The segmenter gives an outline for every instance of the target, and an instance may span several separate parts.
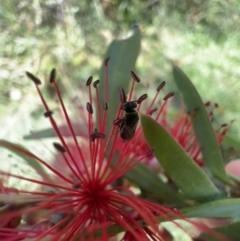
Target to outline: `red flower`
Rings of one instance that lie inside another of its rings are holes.
[[[159,216],[163,219],[170,221],[169,215],[182,218],[180,214],[170,209],[140,198],[125,186],[112,185],[146,156],[152,155],[152,150],[147,147],[143,149],[141,144],[137,146],[138,150],[145,150],[140,155],[136,155],[135,142],[141,138],[141,132],[138,128],[133,139],[129,142],[123,142],[119,153],[119,137],[117,133],[120,126],[113,126],[108,138],[105,133],[107,115],[108,77],[105,82],[106,90],[104,107],[101,111],[98,90],[98,81],[92,83],[92,77],[88,79],[86,87],[89,94],[89,100],[86,104],[86,115],[83,119],[87,133],[87,138],[78,138],[63,101],[55,77],[55,69],[50,74],[50,81],[54,86],[65,119],[71,134],[71,142],[62,133],[55,120],[54,116],[40,90],[41,81],[31,73],[27,73],[28,77],[34,82],[45,109],[45,117],[48,118],[60,141],[53,144],[61,157],[52,165],[42,158],[20,147],[8,143],[7,146],[23,155],[34,159],[43,165],[55,175],[50,177],[44,176],[42,180],[6,173],[2,174],[41,185],[41,189],[37,191],[19,190],[20,197],[25,199],[21,202],[12,201],[16,208],[15,210],[10,209],[0,215],[0,223],[7,217],[11,219],[22,217],[22,224],[10,228],[6,226],[0,228],[1,240],[19,240],[27,238],[36,238],[33,240],[42,240],[47,237],[51,240],[98,240],[96,239],[107,240],[118,232],[125,231],[136,240],[157,240],[161,240],[162,233],[159,229]],[[172,95],[166,95],[162,109],[157,112],[157,117],[161,115],[168,98]],[[121,107],[116,114],[116,118],[122,118],[122,112]],[[138,98],[139,109],[145,96]],[[128,98],[131,99],[134,82]],[[96,98],[93,97],[93,89],[96,93]],[[135,82],[137,76],[132,72]],[[147,112],[151,112],[152,104]],[[97,116],[97,122],[93,119]],[[105,63],[107,71],[107,60]],[[158,91],[163,87],[159,86]]]

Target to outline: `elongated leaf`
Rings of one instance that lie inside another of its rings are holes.
[[[173,74],[175,82],[177,86],[183,97],[184,102],[187,109],[189,113],[194,114],[194,116],[192,119],[193,127],[202,150],[204,161],[210,172],[217,178],[225,182],[229,183],[229,180],[225,172],[223,162],[218,144],[210,121],[204,105],[199,94],[194,86],[190,80],[183,72],[179,67],[173,66]]]
[[[202,204],[197,205],[193,207],[185,208],[181,209],[180,212],[184,215],[188,217],[192,217],[219,218],[232,218],[239,217],[240,215],[240,198],[235,198],[237,199],[225,199],[214,201],[209,202]]]
[[[213,229],[217,232],[229,238],[231,238],[232,241],[237,240],[235,241],[240,240],[240,221],[236,222],[234,222],[230,224]],[[211,236],[209,234],[205,233],[204,233],[200,235],[200,239],[201,238],[206,241],[219,241],[219,239]]]
[[[168,203],[180,205],[184,205],[184,200],[182,196],[174,191],[165,183],[153,172],[145,165],[141,163],[140,163],[136,166],[125,175],[129,180],[135,183],[142,189],[154,197],[164,201]]]
[[[174,182],[182,191],[185,194],[190,198],[200,201],[203,201],[215,199],[219,194],[218,190],[211,181],[202,170],[190,157],[182,148],[172,137],[167,131],[154,120],[148,116],[140,113],[140,118],[143,130],[144,135],[150,147],[154,147],[154,154],[166,172]]]
[[[0,146],[5,148],[9,150],[19,156],[24,160],[25,160],[27,164],[33,168],[46,182],[48,182],[52,183],[52,181],[50,177],[45,171],[41,164],[33,158],[29,157],[30,156],[23,153],[30,153],[28,150],[21,146],[21,145],[9,142],[4,140],[0,140]]]
[[[134,26],[131,36],[122,40],[114,40],[109,46],[105,55],[105,59],[109,57],[111,58],[108,62],[108,75],[109,79],[108,98],[109,102],[108,105],[108,119],[107,128],[108,126],[107,134],[110,129],[112,125],[112,121],[114,120],[116,114],[116,110],[119,105],[119,89],[123,88],[127,91],[130,84],[131,75],[129,71],[134,70],[136,61],[140,50],[141,34],[139,28],[136,26]],[[105,86],[104,82],[99,85],[100,92],[99,90],[101,103],[103,103],[105,99],[104,96],[105,91],[104,90]],[[100,80],[102,83],[105,79],[105,68],[103,64],[100,70]]]

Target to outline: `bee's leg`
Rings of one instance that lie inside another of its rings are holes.
[[[119,133],[121,130],[124,124],[123,122],[123,118],[117,118],[113,121],[113,125],[118,127],[119,128],[117,132],[113,133],[114,134]]]
[[[121,118],[117,118],[113,121],[113,125],[116,126],[117,126],[121,129],[123,125],[123,119]]]

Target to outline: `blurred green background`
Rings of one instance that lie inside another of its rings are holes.
[[[142,33],[142,45],[135,72],[141,77],[143,84],[157,85],[162,79],[167,81],[168,90],[174,90],[171,69],[170,60],[175,61],[194,83],[204,101],[218,102],[219,106],[217,123],[229,123],[232,119],[236,119],[230,133],[231,141],[238,140],[240,136],[240,128],[238,123],[240,96],[240,50],[239,46],[240,38],[240,0],[110,0],[8,0],[0,0],[0,134],[0,138],[26,144],[22,137],[31,130],[42,129],[49,127],[48,121],[43,116],[42,106],[34,86],[25,75],[25,71],[29,71],[40,77],[43,81],[43,91],[51,103],[54,110],[54,99],[51,94],[52,88],[47,81],[50,70],[55,67],[61,80],[60,86],[69,108],[73,105],[71,101],[78,94],[76,86],[84,85],[87,78],[92,74],[96,80],[99,75],[99,70],[107,48],[112,40],[126,37],[133,24],[138,24]],[[19,164],[21,158],[9,158],[9,153],[1,150],[1,166],[16,173],[31,173],[36,176],[31,169]],[[51,149],[50,140],[44,140],[45,145],[41,147],[37,142],[27,142],[30,151],[37,146],[41,156]]]
[[[221,118],[220,124],[238,118],[240,96],[239,92],[240,82],[240,51],[239,47],[240,35],[240,5],[238,0],[182,0],[111,0],[107,1],[95,0],[64,0],[14,0],[8,1],[0,0],[0,104],[0,138],[11,140],[18,140],[30,131],[40,127],[46,127],[46,123],[42,117],[42,109],[34,87],[25,76],[25,71],[30,71],[43,79],[47,77],[51,69],[55,66],[61,79],[61,87],[68,99],[77,93],[74,86],[84,83],[91,74],[98,79],[100,65],[107,47],[113,39],[125,37],[133,24],[138,24],[142,32],[142,46],[136,69],[144,83],[157,84],[161,80],[166,80],[170,89],[174,89],[170,67],[170,60],[174,60],[186,72],[198,89],[204,101],[210,100],[220,105],[218,113]],[[239,135],[238,121],[236,121],[232,129],[233,137],[238,139]],[[44,82],[44,93],[50,97],[51,89],[47,82]]]

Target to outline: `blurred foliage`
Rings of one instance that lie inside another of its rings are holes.
[[[240,58],[240,51],[238,47],[240,15],[239,0],[216,0],[212,1],[202,0],[186,0],[182,1],[174,0],[111,0],[107,1],[97,0],[86,1],[68,0],[19,0],[5,1],[1,0],[0,9],[0,80],[0,115],[9,115],[19,113],[22,107],[25,111],[26,101],[31,103],[28,107],[28,111],[35,117],[39,116],[39,112],[36,106],[37,102],[32,91],[32,86],[26,78],[24,72],[28,70],[46,79],[51,68],[56,67],[62,82],[62,90],[67,89],[68,95],[73,96],[77,94],[72,86],[76,83],[81,86],[90,75],[99,76],[98,70],[101,64],[101,60],[109,43],[115,38],[120,38],[126,34],[132,24],[136,23],[140,25],[142,32],[142,52],[137,64],[138,69],[137,73],[144,81],[153,84],[163,79],[172,80],[169,61],[171,59],[178,63],[191,78],[204,100],[212,100],[220,103],[219,116],[227,116],[225,121],[235,118],[236,112],[240,110],[238,104],[240,97],[238,92],[240,72],[239,64]],[[45,82],[45,91],[51,96],[51,87]],[[8,118],[5,123],[9,123]]]
[[[240,61],[239,39],[240,35],[240,6],[238,0],[185,0],[181,1],[177,0],[81,0],[14,0],[8,1],[0,0],[0,112],[0,125],[4,127],[0,131],[0,138],[14,140],[28,133],[30,129],[37,129],[48,125],[42,119],[35,121],[41,116],[43,111],[39,104],[39,99],[33,86],[25,76],[25,71],[29,71],[46,80],[51,69],[55,67],[61,80],[61,88],[72,100],[78,93],[76,88],[84,84],[87,78],[92,74],[96,80],[99,76],[99,70],[106,48],[113,39],[125,37],[132,24],[139,24],[142,32],[142,51],[137,63],[137,73],[145,83],[155,87],[160,80],[167,80],[171,89],[175,88],[172,80],[170,59],[177,63],[191,79],[205,101],[209,100],[220,103],[217,121],[229,123],[231,119],[235,118],[240,110],[239,103],[240,99],[239,88],[240,69],[239,65]],[[43,81],[45,92],[51,100],[52,88],[47,82]],[[235,139],[240,138],[240,129],[236,123],[232,129]],[[16,162],[16,157],[13,162],[2,162],[5,166]],[[6,159],[2,152],[1,161]],[[40,152],[45,154],[46,150],[43,148]],[[15,170],[19,171],[19,165]],[[29,118],[30,114],[34,118]]]

